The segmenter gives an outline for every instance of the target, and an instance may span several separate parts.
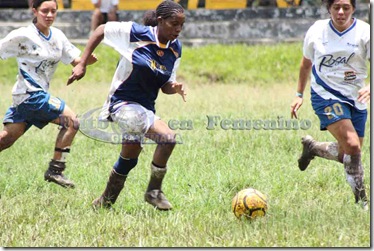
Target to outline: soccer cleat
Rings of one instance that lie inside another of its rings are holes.
[[[147,202],[155,207],[160,210],[171,210],[172,206],[165,196],[161,189],[162,183],[163,180],[167,171],[166,167],[162,168],[155,166],[152,162],[151,167],[151,175],[149,183],[146,191],[144,197],[146,202]]]
[[[92,201],[92,208],[96,210],[101,209],[99,208],[111,209],[112,203],[108,200],[104,200],[106,199],[102,196],[99,197]]]
[[[355,197],[355,202],[356,204],[360,203],[363,209],[366,211],[368,210],[368,201],[366,195],[365,189],[358,189],[356,188],[354,193]]]
[[[152,190],[146,192],[144,198],[145,196],[145,201],[157,208],[159,210],[171,210],[172,208],[172,206],[165,196],[161,190]]]
[[[298,165],[300,170],[303,171],[307,168],[310,162],[310,161],[314,159],[315,155],[312,151],[312,149],[314,146],[316,141],[309,135],[306,136],[302,138],[303,150],[301,155],[299,159],[298,160]]]
[[[93,209],[97,209],[102,208],[110,209],[117,199],[120,193],[124,186],[125,180],[128,177],[117,173],[114,169],[112,169],[108,180],[107,185],[102,195],[94,200],[92,204]]]
[[[65,170],[65,162],[63,162],[57,161],[52,159],[49,164],[49,168],[45,171],[44,177],[45,181],[52,182],[53,182],[65,188],[73,188],[75,187],[74,183],[65,177],[62,172]]]

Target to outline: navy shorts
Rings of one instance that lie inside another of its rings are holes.
[[[6,113],[2,124],[11,123],[19,123],[23,122],[26,123],[26,131],[33,125],[41,129],[49,123],[57,118],[62,114],[65,107],[65,102],[58,98],[52,96],[48,93],[40,91],[41,92],[34,92],[30,93],[31,96],[18,106],[9,108]]]
[[[316,114],[320,120],[320,130],[327,130],[326,127],[331,124],[340,120],[345,119],[350,119],[359,137],[364,137],[365,133],[365,126],[367,118],[367,110],[360,110],[346,103],[335,100],[327,100],[319,99],[318,102],[312,100],[312,105],[314,110]]]

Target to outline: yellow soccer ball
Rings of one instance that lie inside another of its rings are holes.
[[[232,201],[232,210],[236,217],[240,219],[244,216],[245,218],[249,219],[253,219],[257,217],[261,217],[265,216],[268,208],[267,200],[267,196],[255,189],[251,188],[247,188],[240,191],[235,195]]]

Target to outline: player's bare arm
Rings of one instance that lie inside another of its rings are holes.
[[[84,77],[84,76],[86,72],[86,67],[89,63],[93,52],[103,39],[104,37],[104,31],[105,23],[104,25],[100,25],[94,32],[88,41],[79,63],[73,68],[72,73],[68,80],[67,85],[69,85],[75,81],[75,80],[79,80]]]
[[[186,89],[186,85],[182,83],[174,82],[169,82],[162,87],[162,92],[166,94],[173,94],[177,93],[181,95],[183,99],[184,102],[186,102],[186,94],[187,96]]]
[[[308,59],[304,57],[303,57],[301,61],[300,68],[299,77],[296,95],[297,95],[291,105],[291,118],[297,118],[297,112],[298,110],[301,106],[303,102],[303,95],[308,79],[309,78],[312,66],[312,62]]]

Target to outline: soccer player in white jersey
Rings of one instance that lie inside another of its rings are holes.
[[[364,83],[367,76],[367,63],[370,59],[370,25],[353,17],[356,6],[356,0],[324,0],[331,18],[317,21],[310,27],[305,37],[303,49],[303,57],[301,62],[296,97],[291,106],[291,117],[297,118],[297,112],[303,102],[303,94],[308,78],[311,72],[311,101],[313,109],[320,120],[320,129],[329,131],[338,142],[318,142],[309,135],[302,138],[303,150],[298,162],[300,170],[304,171],[315,156],[343,163],[347,181],[353,192],[356,204],[360,202],[364,209],[369,209],[363,180],[364,172],[361,160],[361,151],[365,130],[365,125],[367,118],[367,103],[370,99],[370,85]]]
[[[12,57],[17,58],[18,68],[18,73],[17,80],[12,90],[13,103],[7,111],[3,122],[4,126],[0,134],[0,152],[9,147],[33,125],[41,129],[49,123],[58,124],[61,128],[56,140],[55,147],[55,152],[47,170],[44,175],[45,181],[54,182],[64,187],[74,188],[74,183],[68,179],[62,174],[65,169],[65,156],[69,153],[71,144],[78,129],[78,122],[76,118],[76,114],[66,105],[64,101],[56,97],[51,96],[48,92],[51,79],[57,67],[58,62],[61,61],[66,64],[76,65],[79,61],[80,50],[71,44],[61,30],[51,27],[57,15],[58,6],[56,0],[34,0],[32,7],[34,18],[33,23],[28,26],[11,31],[6,37],[0,40],[0,59],[6,59]],[[89,60],[89,65],[97,61],[96,56],[90,55]]]
[[[185,102],[185,85],[176,81],[176,71],[179,65],[182,50],[181,43],[177,39],[182,29],[185,19],[184,9],[177,3],[169,0],[161,2],[155,11],[148,12],[144,19],[145,26],[132,22],[109,22],[98,27],[94,32],[89,40],[83,53],[81,62],[73,68],[73,73],[68,80],[68,84],[83,77],[86,71],[86,60],[102,40],[121,54],[121,58],[112,81],[110,92],[103,108],[102,118],[119,124],[126,121],[121,121],[121,113],[126,113],[127,108],[134,107],[139,110],[146,110],[143,121],[139,121],[139,132],[156,141],[157,145],[151,164],[151,177],[145,195],[145,201],[160,210],[171,210],[172,206],[165,196],[161,188],[162,182],[166,173],[168,160],[171,155],[176,143],[175,134],[160,118],[155,115],[155,103],[159,90],[166,94],[180,94]],[[119,157],[112,170],[105,190],[101,196],[93,201],[94,208],[109,208],[116,200],[131,169],[137,165],[139,155],[142,149],[142,140],[126,140],[122,141],[122,149]]]

